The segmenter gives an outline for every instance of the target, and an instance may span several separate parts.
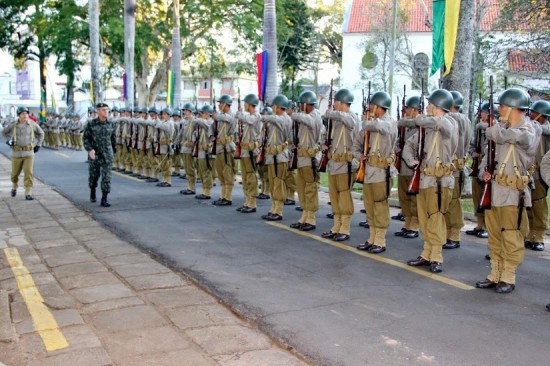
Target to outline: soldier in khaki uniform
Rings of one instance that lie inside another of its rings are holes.
[[[198,155],[196,163],[198,177],[201,179],[202,193],[195,196],[196,199],[203,200],[211,199],[211,190],[213,183],[212,173],[213,167],[213,163],[209,157],[209,155],[211,148],[210,137],[212,134],[212,121],[213,108],[209,105],[204,105],[200,111],[199,116],[193,119],[193,126],[197,126],[198,134],[193,136],[194,140],[198,138]]]
[[[287,174],[289,157],[288,144],[289,139],[287,125],[287,116],[285,112],[288,105],[288,99],[282,95],[277,95],[272,102],[272,108],[275,115],[263,115],[262,120],[265,125],[264,135],[267,132],[267,141],[265,163],[267,167],[268,178],[271,189],[271,195],[272,201],[271,208],[268,214],[262,216],[262,220],[275,221],[282,220],[284,202],[287,196],[286,190],[285,179]]]
[[[363,199],[369,225],[370,237],[364,244],[359,245],[356,249],[367,251],[372,254],[383,253],[386,249],[385,235],[390,222],[390,215],[388,198],[391,192],[392,182],[390,174],[390,168],[395,160],[394,148],[397,136],[397,128],[395,122],[388,111],[391,106],[391,97],[385,92],[375,92],[369,102],[367,115],[363,116],[366,122],[360,133],[356,135],[353,146],[353,154],[356,159],[365,162],[365,171],[363,191]],[[365,152],[365,145],[367,134],[369,139],[367,152]]]
[[[177,138],[181,131],[183,124],[181,111],[178,107],[172,111],[172,115],[171,115],[174,125],[174,134],[171,141],[174,141],[172,160],[172,163],[174,170],[171,175],[174,177],[180,176],[181,169],[182,165],[182,158],[181,149],[179,145],[175,143]]]
[[[256,174],[256,157],[258,153],[259,139],[262,125],[261,120],[261,115],[257,112],[256,108],[259,103],[258,97],[254,94],[249,94],[244,97],[244,108],[247,114],[243,113],[239,105],[239,110],[236,115],[240,129],[242,134],[240,143],[241,151],[241,157],[240,155],[243,192],[245,197],[245,201],[243,206],[236,210],[242,213],[251,213],[256,212],[256,198],[258,194],[258,182]]]
[[[542,180],[547,186],[550,185],[550,151],[548,151],[544,156],[541,161],[539,173]],[[547,310],[550,311],[550,304],[547,304],[546,307]]]
[[[424,144],[423,159],[419,168],[421,172],[419,190],[417,201],[419,223],[424,241],[423,250],[420,256],[407,262],[411,266],[430,266],[430,271],[435,273],[442,272],[442,244],[446,239],[446,227],[445,218],[451,199],[455,181],[452,174],[454,167],[452,160],[458,141],[458,133],[455,123],[448,114],[453,104],[453,97],[449,91],[442,89],[437,89],[428,98],[427,116],[417,116],[416,125],[424,130]],[[414,167],[419,165],[419,161],[414,152],[418,150],[418,136],[420,129],[408,140],[403,153],[403,158],[408,166]]]
[[[12,187],[11,196],[15,197],[17,192],[19,176],[23,169],[24,176],[25,200],[33,200],[32,192],[33,182],[33,175],[34,155],[39,150],[44,138],[44,132],[37,124],[28,119],[29,111],[28,107],[18,107],[17,112],[18,119],[4,128],[2,132],[3,136],[9,136],[8,144],[12,150],[11,160],[12,164],[11,177]]]
[[[171,187],[171,171],[172,161],[171,163],[172,152],[171,148],[172,142],[172,137],[174,134],[174,124],[171,118],[171,110],[168,108],[164,108],[161,113],[161,119],[156,124],[156,129],[154,137],[155,141],[157,171],[160,170],[162,177],[162,181],[157,184],[158,187]],[[157,175],[152,176],[157,178]]]
[[[470,140],[471,121],[463,114],[459,112],[463,104],[463,95],[457,91],[452,91],[453,99],[453,104],[449,116],[454,119],[458,128],[458,142],[456,151],[453,157],[453,163],[456,170],[452,173],[455,178],[455,183],[452,197],[447,214],[445,216],[447,231],[447,238],[446,242],[443,246],[444,249],[455,249],[460,247],[460,231],[464,225],[464,217],[461,199],[465,178],[465,174],[464,170],[468,152]]]
[[[393,234],[396,236],[400,236],[404,238],[414,238],[418,237],[419,226],[417,210],[417,202],[416,195],[408,195],[407,190],[411,182],[413,174],[413,170],[402,160],[399,172],[398,181],[398,196],[401,209],[405,222],[401,230]],[[417,131],[415,119],[422,113],[420,103],[420,97],[416,96],[412,96],[407,99],[405,103],[405,113],[397,123],[397,125],[404,135],[405,144]]]
[[[530,118],[538,129],[540,124],[541,138],[536,150],[536,155],[535,162],[529,170],[534,179],[534,189],[532,192],[532,207],[527,210],[529,219],[529,233],[526,238],[525,247],[535,251],[544,251],[544,236],[547,228],[548,218],[548,207],[546,198],[548,189],[548,185],[541,179],[540,170],[540,163],[543,157],[550,148],[550,124],[548,120],[550,116],[550,102],[544,100],[540,100],[533,103],[531,107]]]
[[[159,182],[158,175],[159,177],[159,165],[160,161],[158,157],[160,154],[158,141],[156,141],[156,137],[159,136],[159,131],[157,131],[157,125],[159,121],[157,108],[153,106],[154,107],[148,108],[149,114],[148,112],[149,117],[147,120],[147,130],[149,150],[148,151],[148,159],[149,168],[148,177],[145,181],[149,183],[154,183]]]
[[[335,95],[334,109],[327,110],[326,115],[329,120],[329,128],[333,131],[326,131],[331,134],[331,146],[323,145],[323,150],[327,151],[329,159],[327,166],[329,189],[329,195],[334,216],[334,222],[332,228],[327,232],[322,233],[322,238],[329,238],[336,241],[344,241],[350,239],[350,226],[354,208],[351,192],[358,166],[358,161],[353,159],[352,148],[355,135],[359,132],[360,122],[356,114],[350,111],[350,107],[354,99],[353,94],[347,89],[339,89]]]
[[[219,112],[213,114],[214,123],[213,126],[213,136],[210,138],[212,142],[216,141],[216,151],[211,152],[216,156],[214,166],[221,185],[221,197],[212,203],[215,205],[220,206],[228,206],[232,205],[232,194],[235,178],[235,170],[234,172],[235,162],[233,156],[235,149],[234,136],[235,134],[237,121],[230,111],[232,103],[232,98],[228,95],[223,95],[218,99],[219,107]]]
[[[489,102],[483,102],[480,107],[480,121],[475,126],[475,135],[470,144],[470,156],[477,159],[481,162],[486,144],[486,140],[485,131],[488,127],[489,113]],[[477,223],[475,228],[464,232],[468,235],[476,236],[480,238],[487,238],[488,236],[485,224],[484,212],[478,212],[477,208],[479,207],[480,200],[482,193],[484,184],[477,176],[478,172],[473,172],[476,176],[472,176],[472,199]],[[493,113],[498,119],[498,110],[493,106]],[[479,146],[480,150],[476,151]]]
[[[256,197],[263,200],[266,199],[270,199],[270,193],[271,189],[270,189],[267,171],[267,165],[264,164],[257,167],[258,172],[261,182],[261,189],[259,195]],[[262,111],[261,115],[273,115],[272,107],[265,107]],[[262,121],[262,127],[264,124]]]
[[[297,161],[296,186],[300,203],[303,210],[302,215],[299,221],[290,225],[291,228],[295,228],[304,231],[310,231],[316,229],[316,213],[319,209],[318,192],[319,175],[317,172],[317,168],[320,158],[320,148],[319,141],[321,132],[322,122],[321,116],[319,112],[316,108],[317,102],[317,95],[311,91],[303,91],[299,97],[299,112],[292,113],[292,119],[297,126],[298,136],[298,146],[296,146],[298,156]]]
[[[187,187],[185,190],[181,190],[180,193],[184,195],[195,195],[196,188],[196,170],[193,152],[195,144],[194,136],[198,133],[198,127],[192,122],[194,117],[193,114],[194,106],[190,103],[185,103],[183,107],[183,112],[184,114],[181,127],[180,132],[176,139],[176,144],[180,146],[180,149],[183,160],[183,164],[187,181]],[[198,150],[196,152],[198,155]]]
[[[529,108],[530,98],[528,94],[522,90],[511,88],[502,93],[499,98],[499,108],[500,122],[486,129],[486,138],[495,142],[495,159],[496,165],[493,174],[483,169],[487,163],[487,156],[482,160],[480,177],[492,186],[491,208],[485,210],[485,220],[489,234],[489,241],[491,270],[487,278],[476,283],[477,288],[490,288],[495,289],[497,293],[511,293],[515,287],[517,268],[524,259],[524,239],[528,231],[528,222],[526,207],[531,207],[531,191],[529,185],[531,179],[528,170],[534,162],[535,149],[538,147],[537,132],[526,113]]]

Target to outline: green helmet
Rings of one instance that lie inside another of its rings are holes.
[[[510,88],[505,91],[499,96],[498,103],[512,108],[523,109],[529,109],[530,100],[530,96],[524,91],[520,89],[514,88]]]
[[[25,112],[29,113],[29,111],[28,107],[22,106],[21,106],[17,108],[16,113],[18,116],[22,113]]]
[[[115,106],[110,110],[113,112],[119,112],[119,108],[116,106]]]
[[[182,110],[188,110],[192,112],[196,109],[195,108],[192,103],[188,102],[183,105]]]
[[[273,115],[273,111],[271,107],[267,107],[262,110],[262,114]]]
[[[148,113],[151,114],[158,114],[158,111],[155,106],[148,108]]]
[[[272,104],[273,105],[277,106],[282,109],[287,109],[289,101],[287,97],[283,95],[278,95],[273,99]]]
[[[375,92],[372,96],[370,100],[370,103],[386,109],[390,109],[391,105],[391,99],[388,93],[381,91],[379,92]]]
[[[312,91],[306,90],[301,93],[299,97],[299,103],[302,104],[317,105],[317,98],[316,94]]]
[[[162,109],[161,114],[164,113],[168,114],[170,116],[172,114],[172,110],[168,107],[164,107],[166,108]]]
[[[96,112],[95,108],[93,106],[89,106],[91,107],[88,107],[88,113],[92,113]]]
[[[232,97],[230,95],[224,94],[226,95],[222,95],[217,101],[217,102],[226,104],[227,105],[231,106],[232,102]]]
[[[546,117],[550,117],[550,102],[549,102],[545,100],[539,100],[535,102],[531,105],[531,110],[535,111],[540,114]]]
[[[119,110],[120,113],[123,113],[127,111],[127,108],[125,107],[121,107]]]
[[[175,116],[182,118],[181,117],[181,110],[176,108],[176,109],[173,110],[171,115],[174,117]]]
[[[452,94],[448,91],[444,89],[437,89],[428,96],[428,101],[432,104],[442,109],[448,113],[453,105],[453,98]]]
[[[287,110],[295,108],[294,107],[295,103],[291,100],[289,100],[287,104]]]
[[[213,109],[211,105],[205,104],[200,110],[201,113],[205,113],[210,115],[213,114]]]
[[[463,96],[460,92],[456,91],[451,91],[451,94],[453,98],[453,107],[454,107],[458,108],[463,106],[463,100],[464,100]]]
[[[408,98],[407,99],[405,103],[405,107],[409,108],[413,108],[419,110],[421,109],[420,102],[420,97],[418,96],[412,96]]]
[[[342,88],[344,89],[341,89],[336,92],[334,97],[335,101],[337,101],[348,104],[352,104],[354,100],[354,96],[352,92],[348,89]]]
[[[259,100],[257,96],[254,94],[249,94],[244,97],[244,102],[248,104],[253,106],[257,106],[259,104]]]
[[[490,103],[488,102],[483,102],[480,108],[482,112],[487,112],[485,113],[489,114],[490,108]],[[493,113],[497,118],[498,116],[498,109],[495,104],[494,106],[493,104]]]

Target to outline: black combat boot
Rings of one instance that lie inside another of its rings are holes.
[[[108,202],[107,200],[108,192],[104,191],[102,193],[102,197],[100,206],[105,207],[109,207],[111,206]]]
[[[95,203],[96,201],[96,188],[94,187],[92,188],[90,188],[90,202]]]

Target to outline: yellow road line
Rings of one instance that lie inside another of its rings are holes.
[[[113,171],[112,170],[112,174],[115,174],[128,179],[143,183],[145,181],[134,177],[132,177],[128,175]]]
[[[54,151],[55,154],[61,156],[65,158],[69,158],[69,155],[56,151],[55,153]]]
[[[455,280],[414,267],[409,266],[405,263],[401,262],[381,256],[368,253],[364,251],[360,251],[344,244],[327,239],[305,232],[293,229],[283,224],[274,222],[266,222],[267,224],[316,240],[361,256],[406,270],[442,283],[464,290],[473,290],[476,288]]]
[[[24,265],[16,248],[5,248],[4,252],[14,275],[20,292],[32,317],[34,324],[36,330],[42,339],[47,351],[53,351],[65,348],[69,346],[68,342],[61,331],[53,315],[44,303],[44,300],[34,282],[32,277]]]

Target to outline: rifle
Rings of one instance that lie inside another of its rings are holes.
[[[147,142],[148,138],[148,126],[145,124],[144,126],[145,132],[142,144],[141,151],[144,152],[146,151]]]
[[[357,174],[356,181],[358,183],[364,183],[364,179],[366,167],[366,159],[369,149],[370,131],[365,131],[365,137],[363,155],[366,158],[361,160],[359,169]],[[369,80],[368,89],[368,94],[366,102],[367,103],[363,102],[363,109],[366,103],[367,109],[370,103],[371,93],[371,83]],[[363,113],[369,113],[369,112],[364,109]],[[369,119],[368,114],[367,115],[367,120]]]
[[[328,156],[328,152],[331,147],[332,138],[331,133],[332,135],[332,121],[333,120],[329,119],[327,125],[327,132],[325,142],[326,147],[327,145],[327,150],[323,150],[323,154],[319,168],[319,172],[326,172],[326,170],[329,158]],[[329,93],[328,108],[331,110],[333,101],[333,79],[331,79],[330,89]]]
[[[297,121],[293,121],[293,145],[291,162],[289,166],[289,170],[293,170],[297,169],[298,157],[298,148],[299,140],[298,136],[299,128]]]
[[[481,141],[481,129],[476,127],[480,123],[481,117],[481,113],[482,95],[483,94],[479,93],[479,102],[478,109],[476,115],[476,124],[475,147],[475,152],[479,155],[472,158],[473,160],[471,169],[472,170],[469,176],[474,177],[478,177],[479,170],[480,156],[482,152]]]
[[[129,139],[127,143],[127,148],[132,148],[133,144],[133,134],[134,134],[133,130],[134,126],[133,123],[129,122],[131,121],[129,120],[126,122],[129,124],[130,130],[129,135]]]
[[[156,139],[154,143],[155,144],[154,155],[160,155],[160,128],[157,128],[157,135]]]
[[[423,160],[424,151],[425,135],[425,131],[423,127],[418,127],[417,132],[418,137],[417,152],[418,164],[414,167],[413,176],[407,190],[407,195],[417,195],[419,192],[420,181],[421,171],[420,167],[421,167]],[[422,78],[422,86],[420,100],[420,107],[422,114],[424,110],[424,81]],[[440,197],[438,194],[438,198]]]
[[[257,157],[256,163],[259,167],[265,164],[265,156],[268,139],[268,127],[267,123],[264,123],[263,130],[263,135],[262,144],[261,144],[259,153]]]
[[[478,208],[478,212],[481,212],[486,209],[491,209],[492,183],[492,181],[496,163],[495,160],[495,142],[489,139],[487,141],[487,158],[486,162],[485,171],[491,175],[491,179],[487,182],[484,182],[484,186],[482,194]],[[493,78],[491,75],[490,80],[490,86],[489,109],[489,127],[491,127],[495,124],[493,110],[494,106],[493,97]]]
[[[139,134],[139,126],[140,125],[136,124],[135,129],[134,143],[133,148],[136,149],[138,148]]]
[[[405,143],[405,133],[406,135],[405,127],[400,127],[398,131],[398,151],[396,154],[396,158],[395,167],[398,172],[400,171],[402,160],[402,151],[404,147]],[[401,104],[401,116],[405,119],[406,113],[406,85],[404,85],[404,92]],[[399,106],[397,106],[397,113],[398,119],[400,119],[399,114]]]
[[[239,120],[238,123],[237,140],[236,149],[233,155],[234,159],[240,159],[242,150],[241,145],[243,134],[244,133],[243,128],[243,124],[241,120]],[[238,108],[240,111],[241,107],[240,88],[238,88]]]
[[[214,120],[213,127],[213,137],[215,137],[215,138],[211,146],[211,149],[209,153],[212,155],[216,155],[217,146],[218,126],[218,122],[215,118]],[[213,106],[213,112],[216,113],[217,111],[214,91],[213,93],[213,98],[212,102]]]

